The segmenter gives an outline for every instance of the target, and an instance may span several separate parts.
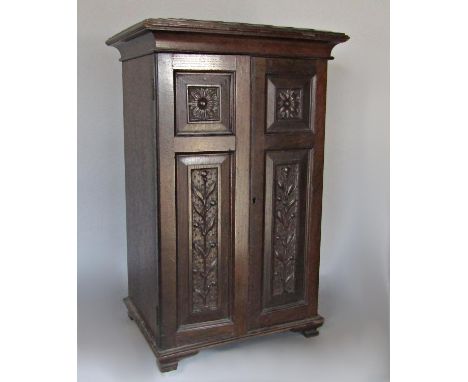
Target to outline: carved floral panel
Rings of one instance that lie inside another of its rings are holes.
[[[175,77],[175,131],[176,135],[225,135],[233,133],[234,94],[234,77],[233,73],[218,72],[176,72]]]
[[[274,213],[273,250],[273,288],[272,295],[275,296],[287,293],[293,293],[295,290],[295,272],[297,252],[297,235],[298,196],[299,164],[282,165],[275,166],[275,196],[273,212]]]
[[[188,120],[190,123],[205,122],[211,122],[220,121],[220,86],[188,86],[187,89],[188,115]]]
[[[176,212],[177,240],[176,256],[177,276],[175,281],[177,285],[177,316],[179,332],[191,331],[207,322],[230,318],[232,282],[232,232],[233,222],[231,212],[232,195],[231,191],[233,164],[233,154],[224,152],[210,154],[205,153],[177,154],[176,159]]]
[[[302,110],[303,106],[302,89],[300,88],[284,89],[278,88],[276,95],[276,116],[278,120],[285,120],[298,119],[302,118]]]
[[[192,307],[193,312],[200,312],[208,310],[216,310],[218,298],[218,277],[217,273],[218,253],[218,169],[216,168],[191,169],[192,241],[192,298],[193,302]]]
[[[314,96],[315,80],[307,75],[298,75],[290,73],[267,75],[266,92],[266,133],[278,133],[296,131],[312,131],[313,113],[315,101]]]

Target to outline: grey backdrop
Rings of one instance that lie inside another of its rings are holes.
[[[80,382],[135,381],[152,381],[162,379],[173,381],[347,381],[370,382],[387,381],[389,373],[388,315],[389,279],[388,261],[389,247],[389,3],[382,0],[281,0],[164,1],[78,0],[78,376]],[[124,169],[121,69],[117,50],[105,46],[104,41],[113,34],[146,17],[176,17],[259,23],[315,28],[348,33],[352,40],[335,48],[329,70],[327,106],[320,298],[320,313],[327,319],[319,337],[307,339],[297,334],[287,333],[257,339],[204,351],[181,362],[178,371],[163,375],[159,374],[154,357],[134,323],[128,320],[122,299],[127,294]]]

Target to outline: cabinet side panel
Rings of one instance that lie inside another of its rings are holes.
[[[154,335],[158,336],[157,321],[158,288],[157,284],[158,270],[158,258],[157,191],[155,179],[157,168],[155,147],[156,143],[155,130],[155,109],[153,95],[154,57],[151,55],[123,62],[123,88],[125,155],[127,242],[128,280],[129,296],[147,325]]]

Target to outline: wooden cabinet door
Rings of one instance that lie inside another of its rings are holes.
[[[249,167],[249,114],[243,111],[251,109],[249,95],[250,62],[248,57],[186,54],[157,54],[157,86],[158,144],[161,233],[160,237],[161,323],[162,327],[161,348],[168,348],[233,337],[245,329],[242,307],[244,285],[247,285],[246,256],[248,243]]]
[[[325,95],[326,62],[316,60],[252,58],[251,70],[252,86],[251,175],[250,240],[249,279],[249,330],[313,318],[317,313],[318,277],[320,237]]]

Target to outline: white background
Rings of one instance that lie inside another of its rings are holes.
[[[360,101],[349,84],[357,74],[354,66],[352,79],[346,74],[354,60],[362,64],[363,79],[376,58],[375,49],[386,44],[368,25],[387,27],[381,17],[386,1],[363,2],[310,2],[298,7],[298,3],[270,1],[265,7],[259,2],[204,6],[205,1],[163,4],[135,1],[105,3],[80,3],[80,14],[93,21],[80,28],[80,141],[91,135],[87,124],[104,129],[111,139],[104,139],[102,132],[95,131],[96,146],[87,152],[80,143],[80,211],[79,254],[80,288],[79,377],[81,381],[158,380],[198,380],[202,369],[208,378],[272,381],[284,376],[288,380],[346,381],[356,379],[364,381],[387,380],[385,346],[375,346],[372,352],[361,352],[366,344],[379,344],[369,334],[371,325],[362,324],[359,334],[340,312],[351,294],[356,277],[352,268],[345,289],[328,275],[346,259],[343,249],[338,256],[331,248],[342,247],[354,237],[341,226],[337,237],[330,226],[340,221],[333,203],[343,197],[340,207],[350,213],[343,225],[352,231],[354,219],[363,219],[345,199],[346,192],[333,187],[332,170],[342,182],[349,175],[336,169],[350,165],[346,159],[357,151],[343,143],[352,138],[342,114],[349,103]],[[328,29],[349,33],[352,39],[334,50],[336,61],[331,63],[328,102],[321,310],[328,319],[318,338],[306,340],[288,333],[202,353],[181,363],[182,371],[160,377],[148,348],[134,326],[126,320],[119,300],[126,292],[124,250],[123,185],[118,185],[123,174],[120,107],[121,99],[117,52],[100,44],[111,34],[147,16],[170,16],[257,22]],[[1,380],[10,381],[67,381],[76,379],[76,130],[76,10],[72,1],[2,3],[0,30],[3,36],[1,55],[0,171],[2,175],[0,206],[1,249],[0,286],[2,293],[0,344],[2,352]],[[391,90],[392,108],[391,225],[392,229],[391,358],[392,381],[468,381],[466,364],[467,322],[466,294],[467,244],[466,236],[467,196],[467,131],[466,96],[468,63],[464,28],[466,13],[464,2],[413,2],[394,0],[392,4]],[[385,114],[387,93],[377,92],[387,79],[384,69],[377,85],[367,82],[373,104],[359,111],[363,125],[377,102]],[[98,202],[88,203],[93,198],[83,175],[94,167],[93,182],[110,183],[115,193],[99,194]],[[358,50],[366,57],[352,57],[358,35],[366,35]],[[304,362],[292,361],[291,350],[308,353]],[[389,177],[360,171],[370,181]],[[358,315],[367,303],[353,299]],[[101,229],[93,237],[84,222]],[[374,265],[364,281],[383,268]],[[82,79],[86,73],[96,82],[94,87]],[[109,254],[108,243],[116,240],[114,254]],[[384,222],[372,232],[388,232]],[[92,151],[96,161],[83,164]],[[385,328],[385,311],[378,327]],[[363,150],[372,148],[374,135]],[[346,153],[338,163],[335,159],[340,152]],[[109,219],[109,205],[116,221]],[[111,131],[106,122],[116,123]],[[97,52],[93,58],[85,49]],[[383,154],[382,169],[388,154]],[[117,153],[109,161],[109,152]]]
[[[308,339],[294,333],[286,333],[204,351],[179,363],[179,370],[163,377],[176,381],[277,381],[309,379],[319,381],[386,381],[389,373],[388,325],[389,181],[389,11],[387,2],[364,0],[347,3],[340,1],[170,1],[112,1],[80,0],[78,11],[78,373],[79,381],[152,381],[159,375],[153,355],[135,325],[128,320],[122,299],[127,293],[126,260],[124,166],[121,67],[118,51],[103,44],[106,38],[147,17],[177,17],[258,23],[321,29],[347,33],[352,39],[334,49],[335,60],[329,64],[326,131],[322,251],[319,311],[327,320],[318,338]]]

